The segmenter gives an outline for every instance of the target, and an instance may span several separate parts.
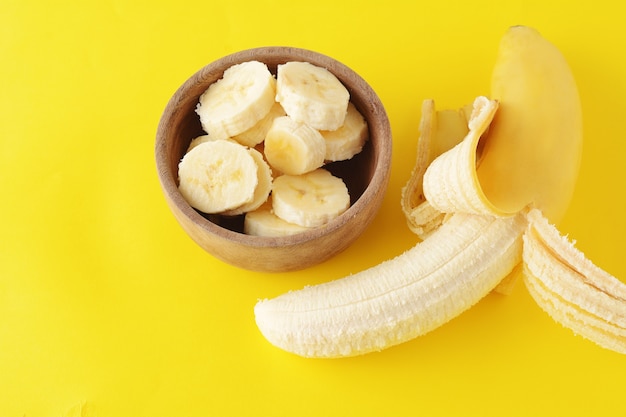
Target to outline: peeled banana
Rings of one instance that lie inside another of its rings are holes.
[[[469,308],[491,291],[520,261],[522,248],[521,234],[525,226],[523,215],[499,221],[492,217],[460,213],[454,215],[425,241],[396,258],[349,277],[287,293],[270,300],[260,301],[255,307],[256,323],[269,342],[281,348],[305,357],[331,357],[352,356],[380,350],[411,339],[435,329]]]
[[[287,351],[306,357],[335,357],[356,355],[386,348],[428,332],[460,314],[502,283],[509,273],[521,264],[526,286],[539,305],[555,319],[579,334],[606,348],[626,354],[626,285],[591,263],[551,225],[558,222],[569,203],[576,179],[582,150],[582,117],[577,89],[571,72],[559,50],[531,27],[515,26],[504,33],[493,72],[491,97],[478,96],[472,105],[457,111],[435,111],[433,100],[424,101],[416,164],[402,195],[402,205],[409,227],[424,240],[402,255],[349,277],[287,293],[272,299],[259,301],[254,309],[257,326],[269,342]]]

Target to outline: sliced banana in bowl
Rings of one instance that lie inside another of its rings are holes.
[[[263,47],[233,53],[203,67],[180,86],[166,105],[157,129],[155,153],[158,176],[167,204],[181,226],[195,242],[215,257],[241,268],[260,271],[285,271],[302,269],[327,260],[353,243],[369,225],[377,213],[385,194],[390,174],[392,140],[389,122],[383,105],[373,89],[354,71],[337,60],[316,52],[292,47]],[[285,190],[303,182],[293,177],[314,173],[320,182],[312,187],[309,200],[295,201],[291,195],[285,204]],[[282,226],[274,217],[280,213],[293,219],[310,219],[309,225]],[[331,189],[346,190],[346,194],[320,196],[318,192],[331,184]],[[246,215],[256,209],[262,212],[245,226]],[[316,198],[326,202],[318,207],[309,206]],[[271,199],[277,183],[278,199]],[[205,162],[198,161],[203,153]]]

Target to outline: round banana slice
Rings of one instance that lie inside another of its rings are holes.
[[[343,125],[349,100],[349,92],[341,82],[331,72],[324,68],[305,62],[293,61],[277,66],[276,101],[280,102],[287,114],[296,120],[303,122],[318,130],[335,130]]]
[[[351,159],[355,155],[361,152],[364,145],[368,138],[368,128],[367,123],[363,117],[353,104],[349,102],[344,123],[339,129],[332,131],[320,131],[326,142],[326,148],[325,161],[339,161]]]
[[[215,138],[207,134],[205,134],[192,139],[188,147],[186,152],[190,151],[197,146],[202,143],[216,140]],[[222,140],[226,140],[230,141],[234,143],[238,143],[237,142],[231,139],[219,139]]]
[[[232,138],[243,145],[251,147],[255,147],[263,142],[275,118],[287,115],[280,104],[276,102],[272,107],[267,115],[253,126],[253,127],[238,135],[237,135]]]
[[[240,206],[234,209],[223,212],[224,215],[233,216],[243,214],[247,212],[255,210],[268,200],[272,187],[272,181],[273,181],[271,169],[259,151],[252,148],[247,149],[257,165],[257,171],[258,183],[255,189],[253,197],[251,201]]]
[[[276,81],[265,64],[257,61],[250,61],[234,65],[224,72],[223,78],[210,85],[208,89],[201,95],[196,110],[204,130],[215,139],[225,139],[239,134],[251,128],[268,114],[275,102]]]
[[[192,139],[188,147],[186,152],[190,151],[197,146],[202,143],[204,143],[212,140],[212,139],[208,134],[206,135],[202,135]]]
[[[269,237],[276,237],[293,235],[299,233],[309,230],[310,228],[287,222],[274,214],[272,210],[271,198],[258,209],[246,213],[244,224],[244,233],[251,235]]]
[[[292,175],[297,175],[312,171],[323,165],[326,152],[326,143],[320,132],[301,122],[297,122],[287,115],[275,119],[264,141],[264,150],[267,160],[272,167],[285,174]]]
[[[274,213],[285,221],[307,227],[315,227],[320,226],[335,218],[347,210],[350,204],[350,198],[348,190],[342,179],[334,176],[327,170],[320,168],[311,172],[297,176],[287,175],[280,176],[274,180],[272,195],[272,205]]]
[[[185,155],[179,165],[179,188],[182,195],[191,206],[205,213],[219,213],[236,208],[252,201],[258,182],[258,169],[256,161],[247,148],[231,141],[219,140],[205,142],[198,145]]]

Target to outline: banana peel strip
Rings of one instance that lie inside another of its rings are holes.
[[[626,284],[595,265],[550,223],[539,209],[530,207],[522,211],[529,226],[522,233],[523,242],[522,261],[515,270],[500,282],[494,291],[506,294],[510,293],[518,275],[514,272],[521,269],[525,285],[536,303],[555,320],[579,335],[607,349],[626,354]],[[482,193],[476,175],[476,170],[479,163],[479,142],[498,108],[498,102],[479,96],[474,103],[472,116],[468,122],[468,134],[450,150],[438,156],[427,166],[423,166],[428,159],[428,149],[437,138],[435,134],[436,113],[433,100],[428,100],[424,102],[417,161],[411,177],[403,190],[402,208],[411,230],[424,240],[454,213],[470,213],[487,216],[494,216],[502,220],[508,217],[491,205]]]
[[[626,353],[626,285],[594,264],[543,217],[539,210],[533,209],[528,213],[529,225],[523,237],[524,242],[523,255],[524,281],[530,293],[537,303],[556,321],[573,330],[582,336],[595,342],[602,347],[621,353]]]
[[[468,122],[473,109],[471,103],[457,110],[446,109],[442,110],[436,110],[434,100],[428,99],[423,101],[422,108],[422,116],[420,122],[420,137],[417,144],[417,152],[416,161],[410,177],[402,189],[401,202],[401,207],[405,215],[409,229],[423,240],[441,225],[447,217],[444,213],[434,208],[426,199],[423,192],[423,175],[434,159],[455,146],[465,138],[469,130]]]
[[[424,173],[423,182],[423,189],[426,200],[438,210],[447,213],[462,212],[483,215],[499,216],[503,214],[489,202],[482,192],[476,172],[477,164],[479,156],[477,151],[480,139],[487,130],[498,108],[498,102],[482,96],[475,98],[472,115],[468,123],[469,131],[465,138],[451,150],[442,154],[433,161]]]

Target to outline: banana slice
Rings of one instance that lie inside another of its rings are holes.
[[[286,114],[280,103],[276,102],[272,107],[269,113],[252,127],[244,132],[233,137],[234,140],[246,146],[255,147],[263,142],[275,118],[287,115]]]
[[[191,140],[186,152],[188,153],[189,152],[194,148],[200,144],[203,143],[213,140],[212,139],[209,135],[201,135]]]
[[[208,135],[202,135],[195,138],[191,140],[191,141],[186,152],[188,152],[200,144],[203,143],[216,140],[216,139],[211,136],[207,134]],[[225,140],[230,141],[234,143],[238,143],[237,142],[231,139],[219,139],[221,140]]]
[[[327,170],[320,168],[316,170],[299,176],[283,175],[275,179],[272,192],[273,210],[276,215],[286,221],[306,227],[315,227],[320,226],[335,218],[347,210],[350,204],[350,197],[345,183],[339,178],[334,176]]]
[[[272,167],[285,174],[292,175],[298,175],[315,170],[323,165],[326,151],[326,144],[320,132],[301,122],[296,121],[288,116],[283,116],[274,119],[273,123],[266,136],[264,144],[264,150],[267,160]]]
[[[244,220],[244,233],[257,236],[274,237],[287,236],[297,234],[311,229],[310,228],[287,222],[274,214],[272,210],[271,196],[262,206],[255,210],[247,213]]]
[[[267,201],[271,191],[273,179],[271,169],[259,151],[253,148],[247,149],[257,165],[257,171],[258,183],[255,189],[252,200],[232,210],[224,211],[222,214],[229,216],[234,216],[255,210]]]
[[[351,159],[355,155],[361,152],[364,145],[368,138],[368,128],[367,123],[363,117],[353,104],[349,102],[344,123],[341,127],[333,131],[324,130],[320,132],[324,138],[326,143],[326,148],[325,161],[339,161]]]
[[[234,142],[223,140],[218,140],[201,143],[185,155],[179,164],[179,188],[182,195],[191,206],[205,213],[212,214],[234,209],[253,200],[258,181],[258,169],[256,161],[247,148]]]
[[[327,69],[305,62],[292,61],[278,66],[277,71],[276,101],[280,102],[287,114],[295,120],[305,123],[318,130],[336,130],[343,125],[350,96],[348,91],[342,83]]]
[[[204,130],[215,139],[226,139],[239,134],[251,128],[269,113],[275,102],[276,81],[265,64],[255,61],[251,61],[233,65],[224,72],[223,78],[214,83],[201,95],[196,111]]]

